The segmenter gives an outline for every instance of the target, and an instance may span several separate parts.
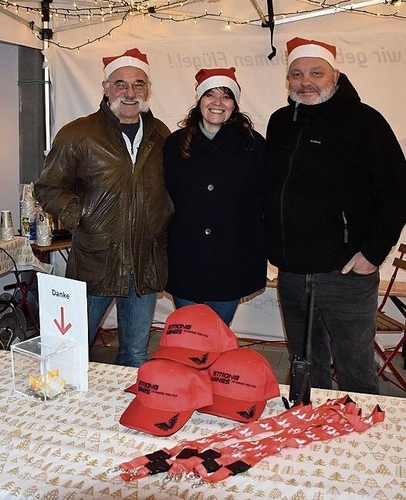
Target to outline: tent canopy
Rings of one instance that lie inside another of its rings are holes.
[[[43,49],[49,64],[52,101],[52,137],[64,123],[97,109],[102,94],[101,81],[103,77],[101,61],[103,56],[120,54],[133,46],[148,54],[151,67],[153,90],[151,104],[153,112],[173,129],[194,102],[194,75],[202,67],[236,67],[238,79],[242,87],[241,108],[252,116],[257,129],[263,134],[270,112],[286,103],[285,70],[285,42],[295,36],[319,39],[338,45],[337,67],[349,76],[364,101],[377,108],[389,121],[402,145],[406,150],[406,108],[398,104],[404,101],[406,34],[406,0],[241,0],[159,0],[151,1],[105,0],[55,0],[51,3],[28,0],[0,1],[0,40]],[[268,9],[273,4],[275,25],[273,42],[277,55],[271,60],[267,59],[271,49],[271,34],[268,21]]]
[[[313,28],[317,18],[318,32],[328,32],[332,24],[338,27],[340,31],[367,30],[379,18],[379,29],[383,29],[384,21],[391,20],[391,30],[400,30],[406,15],[405,0],[261,0],[157,0],[153,2],[142,0],[97,0],[93,1],[79,0],[53,0],[46,2],[27,0],[0,0],[0,40],[42,49],[42,40],[51,38],[51,42],[71,50],[110,36],[130,20],[142,21],[146,19],[153,22],[147,25],[155,27],[147,35],[149,39],[169,36],[185,36],[192,37],[201,32],[199,27],[203,25],[206,32],[218,33],[222,31],[225,35],[237,27],[243,28],[244,33],[254,33],[265,29],[269,19],[268,13],[273,5],[275,27],[284,32],[289,24],[288,31],[302,31],[302,21],[312,20]]]

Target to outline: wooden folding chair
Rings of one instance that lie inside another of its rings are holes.
[[[376,337],[374,344],[375,351],[379,361],[378,374],[383,380],[389,381],[406,392],[406,373],[402,374],[393,364],[394,357],[401,354],[404,358],[403,369],[406,369],[406,328],[405,324],[390,316],[384,309],[389,298],[406,319],[406,305],[396,294],[394,287],[399,269],[406,270],[406,244],[401,243],[399,247],[400,256],[394,259],[393,263],[394,269],[381,303],[378,308],[377,313],[377,334],[380,335],[384,334],[397,335],[397,339],[394,346],[382,341]],[[399,341],[399,334],[401,336]]]

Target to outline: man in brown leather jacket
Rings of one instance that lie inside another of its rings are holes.
[[[173,206],[164,186],[162,160],[162,146],[170,132],[166,125],[152,115],[148,103],[150,92],[149,66],[146,55],[132,48],[120,56],[103,58],[105,78],[103,82],[104,96],[98,111],[67,124],[59,131],[45,162],[45,167],[35,185],[35,194],[42,208],[59,219],[65,228],[73,232],[72,246],[67,265],[66,277],[87,282],[89,331],[89,346],[93,342],[102,319],[114,298],[116,299],[119,340],[117,364],[137,367],[146,361],[148,340],[156,302],[156,293],[163,290],[167,279],[167,229]]]

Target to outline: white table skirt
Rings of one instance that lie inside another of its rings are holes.
[[[25,237],[16,236],[10,240],[0,240],[0,248],[4,249],[7,252],[0,251],[0,275],[4,274],[13,270],[15,270],[13,260],[14,260],[18,271],[31,270],[40,271],[50,274],[52,271],[53,265],[40,262],[38,258],[33,253],[31,245]],[[9,254],[12,258],[11,260]]]
[[[187,480],[163,484],[163,474],[147,477],[137,482],[125,483],[118,474],[107,472],[110,467],[138,456],[177,444],[181,439],[194,439],[236,426],[236,422],[195,412],[187,424],[176,434],[167,438],[158,438],[122,427],[118,422],[122,413],[134,396],[122,390],[135,381],[137,369],[104,364],[89,363],[89,391],[45,404],[11,392],[12,384],[10,352],[0,352],[0,499],[126,499],[163,500],[181,498],[185,500],[217,499],[240,500],[287,498],[304,499],[361,498],[406,499],[406,399],[353,394],[352,398],[362,408],[365,415],[378,403],[386,413],[386,419],[361,435],[355,433],[327,442],[320,442],[298,449],[285,449],[279,454],[265,459],[247,472],[213,485],[207,484],[196,489]],[[344,394],[334,391],[312,390],[312,399],[315,406]],[[280,414],[284,410],[281,398],[268,401],[264,416]],[[287,395],[289,387],[281,385],[281,393]]]

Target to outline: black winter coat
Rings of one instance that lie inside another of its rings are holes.
[[[277,110],[270,118],[267,130],[267,139],[269,147],[268,179],[266,197],[267,241],[269,261],[283,271],[302,273],[326,272],[341,269],[358,250],[373,264],[379,266],[398,239],[406,220],[406,167],[405,158],[394,134],[387,122],[376,110],[361,102],[358,94],[345,75],[340,74],[337,92],[326,102],[316,105],[298,105],[296,111],[294,102],[289,99],[289,106]]]
[[[166,290],[174,296],[197,302],[208,300],[225,301],[237,299],[250,294],[264,287],[266,282],[266,263],[263,206],[263,195],[265,176],[265,139],[255,131],[255,148],[251,151],[244,150],[239,132],[234,124],[225,124],[211,141],[200,130],[192,143],[190,159],[181,158],[179,147],[179,129],[167,139],[164,149],[164,167],[165,183],[175,207],[175,213],[170,222],[168,254],[169,276]]]

